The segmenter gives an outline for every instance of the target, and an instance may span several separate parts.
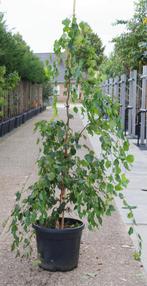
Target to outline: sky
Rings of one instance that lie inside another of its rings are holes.
[[[5,12],[5,18],[8,28],[15,32],[19,32],[23,37],[23,38],[34,52],[53,52],[53,44],[55,40],[59,38],[62,33],[62,20],[72,16],[73,0],[0,0],[0,11]],[[105,52],[108,56],[113,49],[113,45],[111,42],[112,38],[121,33],[125,28],[112,25],[118,19],[129,19],[132,17],[134,10],[134,0],[77,0],[76,7],[76,15],[79,21],[84,21],[88,23],[94,31],[101,39],[105,48]]]

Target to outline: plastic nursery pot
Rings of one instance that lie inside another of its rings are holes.
[[[2,124],[4,123],[0,122],[0,137],[2,137]]]
[[[70,227],[62,229],[48,228],[42,226],[36,225],[32,225],[36,233],[37,247],[38,255],[40,262],[39,266],[45,270],[52,271],[69,271],[77,267],[78,265],[80,245],[81,238],[82,232],[84,225],[81,221],[74,219],[69,218],[65,218],[65,224],[74,225],[78,224],[78,227]]]
[[[10,121],[8,120],[4,121],[2,123],[2,136],[9,132],[9,127]]]
[[[38,115],[37,114],[37,108],[35,108],[33,109],[34,113],[34,116]]]
[[[12,131],[14,129],[15,125],[15,117],[11,118],[10,117],[9,124],[9,131]]]
[[[26,122],[28,114],[27,116],[27,112],[24,112],[22,115],[22,124],[24,124]]]
[[[31,109],[30,112],[30,117],[31,119],[34,115],[34,109]]]
[[[28,119],[31,119],[33,115],[32,114],[32,109],[30,109],[29,111],[28,109],[27,115]]]
[[[40,106],[40,112],[44,111],[43,110],[43,106]]]
[[[22,115],[17,115],[15,118],[15,128],[19,127],[21,125],[22,121]]]
[[[36,107],[35,110],[35,115],[36,115],[40,112],[40,108],[38,107]]]
[[[22,122],[23,114],[20,114],[19,117],[19,123],[21,126]]]

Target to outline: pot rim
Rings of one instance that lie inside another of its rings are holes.
[[[43,231],[49,233],[55,233],[53,234],[60,233],[64,233],[68,232],[68,233],[70,232],[82,230],[84,229],[85,225],[81,220],[73,218],[65,217],[65,221],[66,219],[70,220],[80,223],[80,225],[75,227],[69,228],[71,227],[62,229],[53,228],[42,226],[36,223],[34,224],[32,224],[32,226],[35,230],[40,231],[38,230]]]

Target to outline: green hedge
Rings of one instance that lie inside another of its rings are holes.
[[[4,17],[3,13],[0,13],[0,66],[5,66],[6,70],[6,75],[14,72],[14,71],[18,73],[22,80],[24,79],[35,83],[43,83],[46,79],[43,65],[40,61],[33,53],[25,42],[20,34],[12,34],[12,32],[7,29],[4,19]]]

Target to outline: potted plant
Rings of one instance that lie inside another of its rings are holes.
[[[64,53],[65,65],[65,72],[66,120],[58,119],[54,117],[49,121],[44,120],[36,124],[36,128],[40,131],[42,141],[40,157],[38,161],[38,180],[27,191],[27,195],[20,192],[16,192],[16,203],[11,215],[12,219],[10,229],[13,236],[12,250],[17,250],[17,254],[20,255],[21,246],[23,243],[23,249],[29,256],[32,249],[30,245],[35,230],[37,241],[38,254],[41,267],[51,271],[66,271],[77,267],[78,263],[79,251],[81,234],[84,227],[81,218],[87,218],[87,223],[90,229],[101,226],[102,222],[103,216],[110,215],[114,210],[113,198],[119,195],[128,209],[131,217],[132,210],[125,200],[121,191],[127,186],[128,181],[125,175],[125,169],[129,170],[129,166],[133,161],[133,156],[129,154],[129,144],[122,131],[119,116],[119,104],[115,102],[108,96],[102,94],[99,88],[98,71],[98,55],[95,48],[90,39],[92,31],[88,24],[82,22],[78,24],[75,16],[70,19],[63,20],[63,34],[59,40],[55,42],[54,49],[58,62],[59,62]],[[95,134],[99,136],[99,140],[101,144],[101,154],[99,159],[86,143],[86,139],[87,133],[91,136]],[[87,118],[87,124],[79,131],[74,131],[71,127],[71,123],[78,112]],[[83,95],[82,104],[78,107],[75,105],[72,112],[70,108],[70,101],[77,102],[78,96],[78,90],[79,85]],[[57,110],[56,105],[57,98],[55,95],[53,105],[55,114]],[[71,210],[78,215],[79,219],[71,218]],[[83,156],[79,155],[79,150],[84,150]],[[130,234],[133,228],[130,228]]]

